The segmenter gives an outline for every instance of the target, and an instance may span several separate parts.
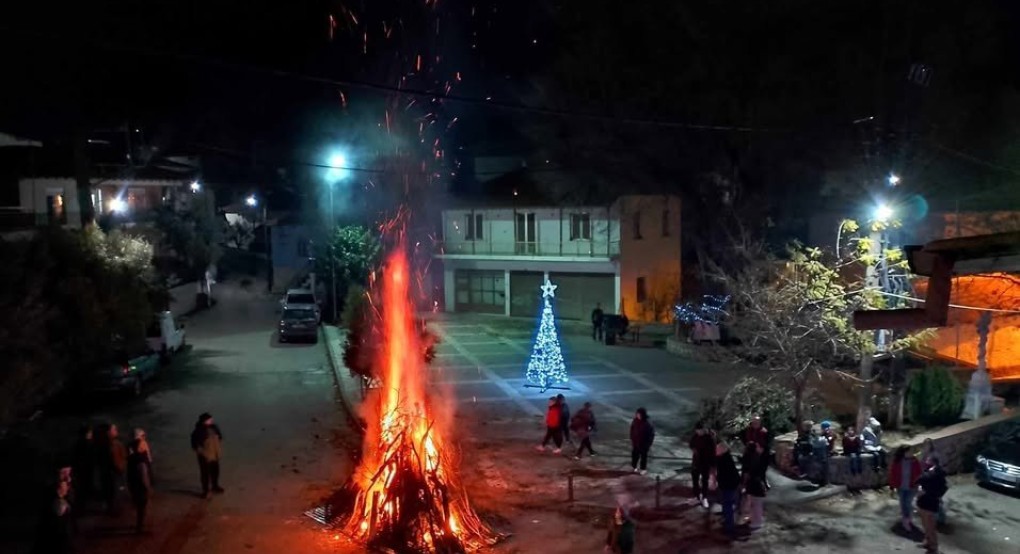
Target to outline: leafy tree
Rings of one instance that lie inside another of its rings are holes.
[[[183,262],[183,270],[186,274],[180,277],[191,279],[201,277],[208,267],[219,259],[221,253],[219,245],[223,236],[222,222],[217,219],[211,196],[203,192],[190,195],[185,209],[169,205],[160,207],[156,214],[156,227],[161,233],[163,242],[173,251],[174,256]]]
[[[348,292],[354,284],[363,287],[367,286],[369,276],[376,267],[381,250],[378,238],[365,227],[359,225],[337,226],[325,245],[319,246],[316,256],[316,270],[322,283],[328,283],[334,270],[337,283],[336,297],[329,300],[336,301],[340,298],[347,298]]]
[[[772,372],[791,389],[794,395],[794,420],[802,419],[805,393],[811,377],[829,371],[851,367],[875,351],[874,334],[855,330],[851,324],[854,310],[882,308],[887,305],[884,296],[864,285],[867,264],[875,264],[875,259],[863,258],[856,252],[847,260],[833,260],[819,249],[805,247],[797,243],[789,244],[782,258],[767,250],[762,242],[745,241],[734,245],[732,250],[736,261],[728,271],[715,264],[709,274],[731,294],[732,310],[724,321],[737,343],[732,351],[742,359]],[[924,332],[892,337],[888,344],[889,352],[896,352],[914,346],[928,336]],[[843,376],[856,379],[851,373],[840,371]]]
[[[933,426],[949,424],[958,421],[963,406],[964,396],[963,386],[949,369],[940,366],[923,370],[913,377],[910,383],[907,394],[907,404],[910,418],[915,422],[927,426]]]

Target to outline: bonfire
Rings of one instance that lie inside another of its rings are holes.
[[[343,525],[345,533],[373,547],[399,552],[448,553],[473,551],[495,542],[497,538],[475,513],[457,479],[455,446],[445,441],[430,408],[430,399],[426,392],[427,380],[421,333],[417,326],[410,289],[412,277],[403,243],[398,245],[386,260],[381,283],[376,292],[383,305],[381,320],[375,327],[375,340],[381,341],[381,348],[376,349],[382,384],[370,401],[378,403],[369,410],[377,410],[369,417],[360,464],[345,488],[352,502],[348,517]]]

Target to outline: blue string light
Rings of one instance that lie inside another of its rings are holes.
[[[704,295],[699,303],[690,302],[674,305],[674,321],[686,324],[693,324],[697,322],[713,324],[719,324],[724,317],[728,316],[728,312],[724,309],[731,297],[728,295]]]
[[[554,296],[555,285],[548,281],[542,287],[544,305],[540,324],[526,371],[526,378],[528,382],[545,390],[552,386],[567,382],[568,378],[556,327],[551,301]]]

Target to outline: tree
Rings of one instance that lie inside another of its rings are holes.
[[[203,191],[190,195],[185,209],[172,205],[161,206],[156,213],[156,227],[161,233],[163,242],[171,249],[176,260],[181,262],[180,269],[184,274],[179,276],[187,280],[196,279],[204,276],[206,270],[219,259],[221,253],[219,245],[223,234],[223,223],[216,218],[212,197]]]
[[[565,365],[559,341],[551,302],[556,286],[547,280],[542,288],[544,305],[540,325],[538,329],[526,372],[526,378],[528,382],[540,388],[544,391],[551,387],[568,381]]]
[[[886,296],[865,286],[863,275],[867,264],[874,264],[875,260],[861,255],[856,249],[849,260],[834,260],[820,249],[804,247],[796,242],[788,245],[782,257],[769,252],[761,241],[734,244],[735,269],[725,270],[718,265],[713,266],[710,276],[720,282],[731,296],[732,308],[724,321],[738,344],[733,350],[740,358],[775,373],[794,392],[794,416],[798,422],[802,417],[805,392],[812,376],[853,366],[864,356],[871,356],[876,351],[872,333],[855,330],[852,325],[852,313],[858,309],[875,309],[887,306]],[[914,346],[928,336],[922,332],[893,337],[888,344],[889,352],[896,352]],[[843,377],[856,379],[851,374],[841,371]],[[902,257],[895,263],[904,264]],[[870,381],[859,385],[870,386]]]
[[[329,296],[332,303],[341,298],[347,298],[348,292],[353,285],[367,286],[369,276],[378,263],[381,250],[378,238],[365,227],[358,225],[337,226],[325,245],[319,246],[316,255],[316,270],[321,282],[329,283],[335,271],[336,289]]]

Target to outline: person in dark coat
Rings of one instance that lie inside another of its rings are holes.
[[[117,426],[113,424],[104,425],[97,442],[97,462],[101,491],[107,512],[113,514],[118,510],[117,497],[126,467],[127,457],[127,451],[123,443],[120,439]]]
[[[566,443],[572,443],[570,436],[570,430],[571,412],[563,394],[558,394],[556,398],[561,410],[560,419],[560,429]]]
[[[127,465],[127,484],[136,512],[136,524],[135,529],[137,533],[143,533],[148,503],[152,489],[151,478],[151,462],[144,440],[136,439],[130,444]]]
[[[724,530],[728,537],[734,538],[736,533],[735,520],[735,515],[741,484],[741,477],[729,448],[725,441],[719,440],[716,446],[716,477],[722,511]]]
[[[220,462],[222,454],[222,443],[223,437],[219,427],[214,422],[212,416],[208,413],[203,413],[199,417],[191,436],[191,445],[197,456],[200,474],[203,498],[210,498],[210,492],[223,493],[224,489],[219,485]]]
[[[592,407],[591,402],[585,402],[582,409],[575,413],[570,423],[570,427],[576,436],[580,438],[580,443],[574,458],[580,460],[584,449],[588,450],[590,456],[596,455],[592,447],[591,440],[591,434],[596,431],[596,421]]]
[[[765,484],[766,488],[770,487],[767,478],[767,472],[770,453],[770,436],[769,431],[763,424],[761,416],[755,415],[750,422],[742,437],[745,444],[752,442],[760,446],[762,453],[762,463],[758,464],[759,477]]]
[[[603,333],[604,313],[601,308],[601,304],[597,303],[595,308],[592,312],[591,317],[591,321],[593,328],[592,332],[593,340],[600,341],[604,340]]]
[[[714,467],[715,457],[715,435],[713,431],[705,428],[704,422],[698,421],[695,426],[695,430],[689,442],[689,446],[692,452],[692,459],[691,472],[693,491],[699,502],[705,510],[710,507],[708,497],[710,476]]]
[[[555,446],[553,453],[558,455],[561,451],[562,443],[562,428],[560,420],[562,416],[562,411],[555,397],[550,397],[548,403],[546,415],[546,432],[542,442],[536,449],[544,452],[548,443],[551,439]]]
[[[745,514],[749,519],[749,527],[752,531],[760,529],[764,523],[763,507],[767,489],[760,466],[768,463],[761,443],[753,442],[748,442],[741,460],[742,486],[744,495]]]
[[[636,531],[634,523],[626,509],[622,506],[618,505],[609,521],[609,528],[606,542],[605,551],[614,554],[633,554],[636,538]]]
[[[37,554],[68,554],[73,552],[73,534],[72,507],[67,498],[69,483],[61,480],[56,483],[51,497],[47,499],[40,520],[33,552]]]
[[[636,410],[634,419],[632,421],[630,429],[630,437],[632,445],[632,469],[634,473],[639,473],[643,475],[647,473],[647,461],[649,452],[655,437],[655,431],[653,426],[648,417],[646,409],[642,407]]]
[[[922,522],[925,537],[923,545],[927,553],[938,553],[938,538],[937,521],[942,499],[948,488],[945,473],[940,466],[932,460],[928,460],[926,469],[919,478],[917,483],[921,491],[917,499],[916,503]]]
[[[91,425],[86,424],[81,427],[73,448],[71,464],[76,498],[75,505],[76,515],[80,515],[87,507],[95,495],[96,447],[93,437],[93,429]]]

